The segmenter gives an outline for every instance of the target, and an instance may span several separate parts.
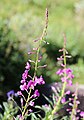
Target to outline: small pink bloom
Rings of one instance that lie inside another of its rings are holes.
[[[69,86],[73,85],[72,84],[72,80],[69,80],[67,81]]]
[[[79,120],[79,117],[76,117],[77,120]]]
[[[78,113],[81,111],[78,109],[77,112]]]
[[[61,101],[62,104],[66,102],[66,100],[64,96]]]
[[[59,61],[62,61],[64,59],[61,57],[56,59]]]
[[[63,75],[63,71],[64,70],[60,69],[55,73],[60,76]]]
[[[25,83],[25,79],[20,81],[22,82],[20,83],[24,84]]]
[[[71,106],[73,106],[73,104],[71,103],[68,104]]]
[[[22,91],[27,90],[27,86],[25,82],[23,85],[20,85],[20,88]]]
[[[63,83],[64,82],[67,81],[66,77],[62,77],[61,79]]]
[[[22,107],[23,105],[23,98],[20,99],[21,105]]]
[[[33,96],[35,99],[35,97],[39,97],[40,95],[38,91],[38,89],[36,89]]]
[[[66,111],[71,111],[71,109],[66,109]]]
[[[81,111],[80,114],[80,116],[84,118],[84,111]]]
[[[65,49],[63,48],[58,50],[60,51],[58,52],[61,52]]]
[[[76,96],[75,92],[74,94],[73,92],[72,97]]]
[[[73,79],[74,77],[74,75],[72,73],[68,73],[68,74],[67,78]]]
[[[65,67],[65,65],[63,64],[60,65],[63,67]]]
[[[50,109],[49,105],[45,104],[46,105],[42,105],[42,106],[47,108],[49,110]]]
[[[25,70],[23,74],[22,73],[22,78],[23,80],[27,79],[28,74],[28,70]]]
[[[69,89],[65,94],[67,95],[71,94],[70,93]]]
[[[34,91],[34,81],[32,80],[30,80],[27,85],[27,89],[30,88],[32,88]]]
[[[22,95],[22,92],[20,91],[17,92],[18,95]]]
[[[21,113],[20,115],[17,115],[17,116],[19,119],[20,120],[22,119]]]
[[[30,65],[28,61],[26,64],[26,67],[25,68],[29,70],[30,69]]]
[[[36,53],[34,52],[30,52],[32,51],[28,52],[29,55],[34,54]]]
[[[76,103],[79,104],[80,104],[80,101],[77,100]]]
[[[30,106],[34,106],[34,102],[30,101],[29,104]]]
[[[45,82],[42,76],[40,76],[40,78],[35,77],[34,85],[36,86],[37,84],[41,85],[45,84]]]
[[[29,109],[30,114],[33,110]]]

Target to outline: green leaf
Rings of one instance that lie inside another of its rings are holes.
[[[43,95],[48,102],[49,102],[52,107],[53,107],[53,104],[51,100],[50,101],[48,97],[46,97],[43,93]]]

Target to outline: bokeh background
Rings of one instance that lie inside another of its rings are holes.
[[[72,55],[72,58],[66,62],[68,65],[74,72],[75,77],[73,81],[74,83],[78,82],[80,84],[84,84],[84,0],[0,0],[0,96],[6,96],[6,92],[7,92],[12,89],[17,90],[20,84],[21,76],[21,75],[24,70],[25,65],[27,60],[29,59],[28,52],[29,51],[33,48],[34,44],[33,40],[39,37],[42,33],[45,21],[45,11],[46,7],[48,8],[49,12],[49,21],[47,35],[46,40],[51,44],[47,45],[44,45],[44,46],[41,51],[43,55],[43,59],[41,64],[43,65],[44,63],[48,65],[46,69],[42,69],[38,71],[38,75],[43,74],[43,75],[45,79],[46,83],[52,83],[50,82],[60,81],[60,80],[56,74],[55,75],[56,71],[59,67],[57,60],[57,57],[60,55],[58,51],[63,45],[63,37],[62,33],[64,32],[66,34],[67,42],[67,48],[68,52]],[[33,56],[30,58],[34,59]]]

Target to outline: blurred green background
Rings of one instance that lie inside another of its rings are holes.
[[[72,58],[71,59],[67,61],[68,66],[73,69],[75,76],[74,80],[73,81],[74,83],[78,82],[80,84],[84,84],[84,0],[0,0],[0,95],[12,89],[18,89],[18,87],[20,83],[21,75],[24,70],[25,64],[29,57],[27,53],[31,50],[34,45],[33,40],[39,37],[42,33],[45,21],[45,11],[46,7],[48,8],[49,12],[49,20],[47,40],[50,44],[43,47],[41,51],[43,55],[43,59],[41,64],[47,63],[48,65],[46,69],[42,69],[38,71],[38,75],[43,73],[46,83],[50,83],[52,82],[59,81],[58,77],[55,73],[56,71],[59,67],[58,63],[56,59],[60,55],[58,51],[63,45],[63,37],[62,33],[64,32],[66,34],[67,40],[67,49],[72,56]]]

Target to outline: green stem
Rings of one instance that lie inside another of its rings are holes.
[[[36,56],[35,67],[35,68],[33,79],[34,82],[34,79],[36,75],[38,65],[38,61],[40,49],[41,44],[42,40],[41,38],[39,45]]]
[[[36,56],[35,67],[34,75],[32,79],[34,81],[37,71],[38,65],[39,54],[41,46],[43,40],[46,35],[47,28],[48,22],[48,17],[46,17],[45,26],[43,30],[42,36],[40,38],[39,42],[39,46],[37,50]],[[22,115],[22,120],[24,120],[24,115],[25,117],[27,106],[28,108],[28,103],[30,99],[31,91],[31,89],[30,89],[27,100],[26,99],[26,103],[23,110]],[[48,12],[48,11],[47,10],[47,12]]]
[[[46,33],[47,29],[47,23],[48,25],[47,21],[48,23],[48,18],[46,18],[46,21],[44,29],[42,35],[41,34],[40,40],[39,47],[38,47],[36,56],[35,67],[34,75],[33,79],[34,81],[34,77],[35,78],[38,66],[38,62],[39,54],[42,42],[47,32]]]
[[[67,82],[66,81],[63,83],[62,92],[61,90],[61,95],[58,100],[56,106],[55,105],[53,112],[52,110],[52,115],[54,115],[56,111],[57,112],[59,110],[59,106],[62,98],[64,95],[65,90]],[[66,51],[65,46],[64,44],[64,49],[63,53],[64,59],[64,69],[66,69]],[[66,79],[66,73],[65,71],[64,76]]]
[[[31,91],[31,89],[30,89],[28,97],[26,101],[26,103],[24,107],[24,109],[22,113],[22,120],[24,120],[25,112],[27,108],[30,97]]]
[[[76,104],[77,96],[77,90],[76,88],[75,94],[73,106],[72,111],[70,118],[70,120],[74,119],[72,118],[75,117],[75,113],[77,108],[77,102]]]

